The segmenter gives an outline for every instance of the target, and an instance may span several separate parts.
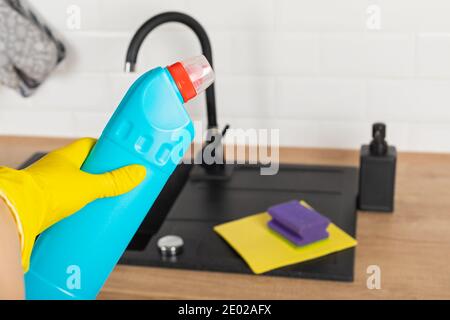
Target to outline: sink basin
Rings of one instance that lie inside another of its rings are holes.
[[[132,242],[136,241],[138,245],[129,247],[122,257],[119,263],[135,265],[196,270],[241,273],[251,273],[250,269],[234,250],[219,236],[212,230],[215,225],[249,215],[262,212],[272,205],[295,199],[304,199],[318,211],[323,214],[352,236],[356,234],[356,208],[358,177],[357,168],[345,167],[307,166],[281,164],[279,173],[272,176],[261,176],[259,165],[245,165],[233,165],[231,177],[227,179],[208,178],[203,180],[198,172],[204,169],[199,164],[185,169],[181,164],[165,187],[166,195],[161,194]],[[267,273],[269,275],[347,281],[353,281],[355,248],[346,250],[313,260],[281,268]],[[184,242],[183,252],[174,259],[168,259],[160,255],[157,245],[158,239],[167,235],[177,235],[183,238]]]

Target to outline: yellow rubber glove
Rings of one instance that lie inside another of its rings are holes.
[[[5,167],[0,167],[0,197],[4,199],[13,214],[19,232],[22,249],[22,264],[25,272],[28,271],[30,257],[36,236],[52,225],[71,214],[76,212],[90,202],[98,198],[115,196],[128,192],[139,184],[146,177],[146,168],[140,165],[132,165],[102,174],[90,174],[79,170],[97,140],[89,138],[83,138],[67,146],[54,151],[50,153],[35,163],[23,170],[16,170]]]

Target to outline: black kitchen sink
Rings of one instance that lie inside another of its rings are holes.
[[[281,164],[279,174],[271,176],[260,175],[260,167],[256,165],[229,165],[230,178],[217,179],[202,173],[202,166],[180,164],[144,221],[128,249],[121,258],[120,263],[145,266],[210,271],[242,273],[251,273],[250,269],[232,248],[218,235],[212,230],[215,225],[264,211],[272,205],[294,199],[304,199],[318,211],[330,218],[333,222],[352,236],[356,234],[356,212],[358,177],[357,169],[349,167],[309,166]],[[353,248],[310,261],[282,268],[266,273],[269,275],[347,281],[353,281],[355,248]],[[184,239],[184,250],[176,259],[168,259],[161,256],[157,246],[158,239],[167,235],[178,235]]]

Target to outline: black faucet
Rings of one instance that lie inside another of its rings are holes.
[[[130,42],[127,52],[125,64],[125,72],[134,72],[138,53],[141,46],[147,35],[160,25],[170,22],[176,22],[181,23],[189,27],[196,35],[200,42],[203,53],[213,68],[212,50],[209,38],[205,30],[197,20],[186,14],[178,12],[166,12],[157,15],[146,21],[137,31]],[[218,130],[214,83],[206,89],[207,121],[208,134],[200,156],[203,157],[205,148],[211,145],[217,150],[221,151],[221,154],[212,153],[214,158],[223,157],[223,150],[222,139],[230,125],[226,125],[222,132]],[[225,167],[223,163],[218,163],[206,164],[202,160],[202,167],[206,170],[208,174],[222,174]]]
[[[189,27],[197,36],[200,42],[203,53],[212,67],[213,63],[211,45],[207,33],[197,20],[186,14],[178,12],[165,12],[155,16],[146,21],[137,31],[130,42],[126,56],[125,67],[125,72],[134,72],[138,53],[141,46],[147,35],[157,27],[165,23],[172,22],[176,22],[181,23]],[[206,94],[208,129],[216,129],[218,125],[217,123],[216,108],[214,83],[206,89]]]

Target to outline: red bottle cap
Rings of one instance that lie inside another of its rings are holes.
[[[207,59],[203,56],[198,56],[179,62],[167,67],[168,70],[172,76],[183,98],[184,102],[188,101],[205,90],[214,82],[214,73]]]

